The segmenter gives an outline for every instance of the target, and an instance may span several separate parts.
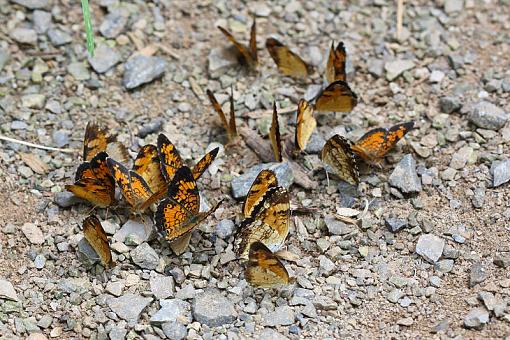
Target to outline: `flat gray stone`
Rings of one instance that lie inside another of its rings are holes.
[[[236,55],[231,49],[227,49],[222,47],[218,47],[210,50],[208,57],[208,69],[210,75],[214,75],[220,73],[221,71],[229,69],[238,64],[238,60]]]
[[[49,4],[49,0],[9,0],[14,3],[25,7],[29,9],[39,9],[47,7]]]
[[[19,27],[20,28],[14,28],[10,33],[10,37],[17,42],[22,44],[26,44],[35,45],[37,42],[37,33],[35,30],[27,28],[23,28]]]
[[[151,276],[149,281],[150,283],[150,287],[151,291],[156,298],[157,299],[165,299],[173,296],[174,292],[174,281],[173,277],[156,274]]]
[[[482,101],[475,105],[472,110],[468,114],[468,118],[470,122],[481,128],[492,130],[498,130],[502,128],[505,124],[508,119],[509,114],[504,112],[503,110],[490,102]]]
[[[33,18],[34,28],[37,33],[42,34],[47,32],[51,25],[52,19],[51,13],[50,13],[46,11],[39,10],[35,10],[33,13]]]
[[[441,98],[440,97],[439,104],[441,112],[448,114],[458,111],[462,108],[462,104],[459,98],[458,97],[450,96],[446,96]]]
[[[420,192],[422,189],[422,185],[416,171],[416,162],[411,154],[406,154],[402,159],[397,165],[393,171],[389,178],[389,182],[391,186],[398,188],[402,192],[408,194]]]
[[[142,312],[153,299],[148,297],[143,297],[140,295],[129,293],[117,298],[111,297],[106,300],[107,304],[112,311],[117,314],[120,318],[125,320],[131,325],[136,324]]]
[[[294,178],[292,171],[288,163],[263,163],[254,166],[246,171],[243,175],[233,178],[231,183],[233,196],[237,199],[241,198],[246,196],[253,182],[261,171],[264,169],[269,169],[275,172],[279,185],[280,185],[288,189],[293,182]]]
[[[464,5],[464,0],[446,0],[444,3],[444,9],[445,13],[450,14],[457,12],[459,12],[463,9]]]
[[[124,29],[128,21],[129,14],[122,10],[113,10],[112,12],[108,13],[105,17],[99,28],[100,33],[105,37],[111,39],[117,37]]]
[[[94,56],[89,56],[88,61],[96,73],[101,74],[106,72],[121,61],[121,57],[117,50],[105,44],[101,44],[94,50]]]
[[[75,79],[76,80],[81,81],[90,79],[90,74],[88,69],[85,63],[81,62],[73,62],[68,65],[67,70]]]
[[[408,226],[408,222],[406,219],[392,218],[386,218],[385,220],[385,224],[391,232],[395,233],[396,232]]]
[[[155,251],[149,244],[144,242],[130,252],[131,257],[134,263],[140,267],[146,269],[153,270],[158,266],[159,262],[159,256]]]
[[[279,326],[285,326],[293,324],[295,320],[295,314],[292,308],[288,306],[282,306],[274,308],[275,310],[264,315],[263,321],[263,325],[268,326],[274,327]]]
[[[192,308],[193,315],[195,320],[210,327],[218,327],[227,324],[233,323],[237,319],[237,314],[232,301],[221,294],[219,290],[215,289],[208,289],[194,298]]]
[[[465,146],[456,151],[452,156],[450,163],[450,167],[457,170],[463,169],[466,165],[472,156],[474,151],[474,149],[468,146]]]
[[[422,234],[418,240],[416,247],[416,253],[421,256],[426,260],[430,262],[434,263],[438,261],[442,254],[445,243],[444,239],[432,234]]]
[[[406,71],[413,69],[415,65],[413,61],[411,60],[393,60],[395,61],[386,62],[385,66],[386,74],[386,78],[388,81],[392,81],[396,79],[399,76]]]
[[[481,307],[477,307],[470,310],[464,319],[464,326],[467,328],[481,329],[483,326],[489,322],[489,314],[487,310],[485,308]]]
[[[14,301],[19,301],[16,291],[15,291],[13,286],[10,282],[6,280],[0,279],[0,299],[8,299]]]
[[[476,286],[477,284],[481,283],[487,279],[488,275],[487,271],[481,262],[477,262],[472,265],[472,266],[470,270],[470,277],[469,286],[472,287]]]
[[[166,300],[161,300],[160,303],[161,307],[150,319],[151,324],[160,325],[164,323],[170,322],[174,322],[178,321],[183,324],[188,324],[192,322],[191,311],[191,307],[190,303],[179,299],[170,299]]]
[[[230,236],[231,236],[234,230],[235,226],[234,222],[232,220],[226,219],[222,219],[217,225],[215,229],[215,232],[218,237],[222,239],[226,239]]]
[[[167,322],[162,324],[162,328],[163,332],[167,338],[174,340],[180,340],[186,338],[187,334],[187,330],[186,326],[179,322],[175,321],[171,322]]]
[[[124,68],[123,85],[128,89],[133,89],[143,84],[148,83],[162,76],[165,71],[167,63],[163,58],[157,57],[138,55],[130,59],[125,63]]]
[[[134,220],[129,220],[114,234],[113,239],[119,242],[125,242],[126,238],[130,235],[135,235],[140,242],[140,243],[149,241],[153,233],[153,226],[148,224],[144,224],[138,221]]]
[[[43,233],[40,228],[36,225],[32,223],[26,223],[21,227],[22,233],[26,236],[30,243],[35,244],[43,244],[45,240]]]
[[[497,187],[501,185],[510,181],[510,159],[506,159],[506,160],[499,161],[499,160],[493,162],[491,165],[490,171],[493,177],[493,187]]]
[[[67,191],[63,191],[65,192],[59,192],[54,195],[54,202],[61,208],[67,208],[79,203],[83,201],[72,193]]]
[[[72,42],[72,38],[70,34],[66,32],[59,29],[50,29],[46,32],[52,44],[56,47],[58,47]]]

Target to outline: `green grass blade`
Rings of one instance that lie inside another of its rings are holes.
[[[88,0],[81,0],[84,22],[86,34],[87,45],[87,49],[90,55],[94,57],[94,38],[92,26],[90,16],[90,11],[89,7]]]

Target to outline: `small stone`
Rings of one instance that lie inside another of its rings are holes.
[[[483,307],[479,307],[477,308],[471,309],[465,317],[464,320],[464,326],[467,328],[481,329],[483,326],[489,322],[489,315],[488,311],[484,308]]]
[[[0,280],[0,299],[8,299],[14,301],[19,301],[18,298],[16,291],[14,289],[13,285],[8,281],[1,279]]]
[[[416,247],[416,253],[423,257],[426,260],[433,263],[437,262],[441,256],[445,243],[445,241],[441,238],[432,234],[422,234],[418,240]]]
[[[323,255],[320,255],[319,258],[319,262],[320,268],[324,276],[328,277],[330,275],[335,271],[336,267],[334,263],[327,257]]]
[[[486,280],[488,276],[486,270],[481,262],[477,262],[472,265],[470,272],[470,277],[469,286],[472,287]]]
[[[174,340],[180,340],[186,338],[187,334],[187,330],[186,326],[179,322],[175,321],[171,322],[166,322],[162,324],[162,328],[163,332],[167,338]]]
[[[89,56],[88,61],[96,73],[101,74],[106,72],[118,63],[120,62],[121,58],[120,54],[113,48],[105,44],[101,44],[97,46],[94,52],[94,56]]]
[[[167,322],[173,322],[178,321],[184,324],[188,324],[192,322],[191,314],[190,309],[190,303],[179,299],[169,299],[167,300],[160,300],[161,309],[152,316],[150,320],[151,324],[160,325]]]
[[[385,223],[389,230],[394,233],[408,226],[408,223],[406,219],[390,218],[386,218],[385,221]]]
[[[39,227],[32,223],[25,223],[22,227],[21,229],[23,233],[32,244],[43,244],[45,240],[43,233]]]
[[[164,120],[156,118],[148,123],[144,124],[138,131],[138,135],[140,138],[144,138],[150,134],[160,131],[162,128]]]
[[[493,263],[497,266],[501,268],[506,268],[510,267],[510,256],[506,256],[506,257],[500,254],[499,254],[494,257]]]
[[[445,13],[450,14],[462,11],[464,4],[464,0],[446,0],[444,3],[444,9]]]
[[[42,254],[38,254],[35,258],[34,260],[34,264],[35,268],[40,269],[44,268],[44,266],[46,262],[46,258]]]
[[[195,320],[210,327],[218,327],[225,324],[229,324],[235,321],[237,317],[237,313],[234,307],[232,300],[226,298],[217,289],[208,289],[193,299],[192,309]]]
[[[225,48],[220,47],[218,48],[214,48],[209,52],[208,59],[208,69],[211,76],[217,75],[223,71],[231,68],[238,64],[238,60],[236,54],[230,50]]]
[[[124,29],[128,21],[128,15],[125,11],[119,10],[115,10],[105,15],[104,19],[99,28],[100,33],[105,37],[111,39],[117,37]]]
[[[174,292],[174,281],[173,277],[156,274],[157,275],[151,275],[150,280],[150,287],[151,291],[156,298],[157,299],[165,299],[173,296]]]
[[[445,319],[441,321],[432,328],[431,332],[435,334],[440,332],[445,331],[449,328],[449,323],[447,319]]]
[[[448,114],[458,111],[462,108],[462,104],[459,98],[457,97],[448,96],[440,98],[439,103],[440,108],[441,112]]]
[[[59,130],[55,130],[52,135],[52,140],[56,147],[62,147],[68,144],[70,140],[69,134],[67,131]]]
[[[67,69],[70,74],[78,81],[86,80],[90,79],[90,74],[88,70],[86,65],[82,62],[73,62],[69,64]]]
[[[250,2],[249,4],[249,8],[252,13],[253,13],[258,17],[268,17],[271,13],[271,8],[266,4],[262,2]]]
[[[454,169],[459,170],[464,168],[471,157],[474,151],[473,148],[472,148],[468,146],[464,146],[454,153],[451,159],[450,163],[450,167]]]
[[[133,89],[143,84],[148,83],[162,76],[166,69],[167,63],[163,58],[157,57],[139,55],[131,58],[125,63],[124,68],[123,85],[128,89]]]
[[[284,187],[289,188],[293,182],[294,178],[292,171],[288,163],[263,163],[254,166],[247,170],[243,175],[233,178],[231,182],[233,196],[237,199],[241,198],[246,196],[253,182],[260,172],[264,169],[269,169],[275,172],[279,185]]]
[[[46,100],[46,96],[42,94],[29,94],[22,96],[21,100],[22,102],[22,106],[27,108],[38,109],[42,109],[44,106]]]
[[[350,233],[354,230],[345,223],[339,220],[333,215],[327,215],[324,217],[324,221],[328,230],[331,235],[345,235]]]
[[[369,59],[368,62],[368,72],[374,76],[378,78],[382,77],[384,69],[384,61],[379,59]]]
[[[119,317],[125,320],[130,324],[136,324],[141,313],[147,306],[152,300],[151,298],[143,297],[139,295],[129,293],[117,298],[107,298],[106,302],[111,310],[116,313]]]
[[[65,192],[59,192],[54,195],[54,201],[59,207],[63,208],[67,208],[72,206],[81,202],[81,200],[72,193],[67,191],[63,191]]]
[[[59,29],[49,29],[47,33],[48,36],[52,44],[56,47],[58,47],[72,42],[72,38],[70,34]]]
[[[113,239],[119,242],[125,242],[126,238],[130,235],[136,235],[138,239],[142,242],[146,242],[150,239],[153,232],[153,229],[151,225],[147,225],[138,221],[134,220],[129,220],[114,234]]]
[[[14,28],[10,33],[10,37],[16,41],[17,42],[23,44],[35,45],[37,42],[37,33],[35,30],[26,28]]]
[[[218,237],[222,239],[226,239],[231,236],[235,227],[234,222],[231,220],[227,219],[223,219],[218,223],[216,227],[215,232]]]
[[[295,315],[293,309],[288,306],[279,306],[272,312],[265,314],[263,320],[263,325],[273,327],[280,326],[285,326],[293,324],[295,319]]]
[[[454,260],[450,259],[443,259],[445,260],[441,260],[435,263],[435,270],[436,270],[443,273],[448,273],[452,271],[454,263]]]
[[[130,252],[131,257],[134,263],[140,267],[144,269],[148,269],[152,270],[156,268],[159,264],[159,256],[151,246],[147,243],[143,243]]]
[[[192,108],[190,104],[186,102],[182,102],[178,104],[177,108],[179,111],[180,112],[189,112],[191,109]]]
[[[493,177],[493,187],[497,187],[501,185],[510,181],[510,159],[506,159],[506,160],[499,161],[499,160],[494,161],[491,165],[490,171]]]
[[[37,33],[42,34],[47,32],[51,25],[51,23],[52,17],[50,12],[39,10],[35,10],[33,13],[33,18],[34,28]]]
[[[47,7],[49,4],[49,0],[12,0],[10,1],[17,4],[30,9],[39,9]]]
[[[468,118],[470,122],[481,128],[492,130],[498,130],[502,128],[505,124],[508,119],[509,115],[500,108],[489,102],[483,101],[475,105],[472,110],[468,114]]]
[[[37,325],[42,328],[45,329],[49,328],[53,322],[53,317],[49,315],[43,315],[39,321],[38,321]]]
[[[413,69],[415,65],[413,61],[411,60],[396,60],[394,61],[386,62],[385,66],[386,74],[386,78],[389,82],[394,80],[399,76],[406,71]]]
[[[387,298],[387,300],[393,303],[397,303],[399,299],[403,297],[404,295],[404,293],[399,289],[393,289],[393,290],[389,292],[386,298]]]
[[[435,70],[430,74],[429,81],[432,83],[439,83],[444,79],[445,75],[442,71],[436,70]]]
[[[407,326],[411,326],[414,322],[413,318],[412,317],[408,317],[406,318],[402,318],[396,321],[398,325]]]
[[[421,182],[416,172],[416,162],[411,154],[406,154],[402,159],[395,168],[389,178],[390,185],[397,188],[404,193],[416,193],[421,191],[422,187]]]
[[[196,291],[193,285],[192,284],[188,284],[180,289],[180,290],[176,292],[175,296],[177,299],[186,300],[194,298],[196,294]]]
[[[121,282],[120,281],[116,281],[114,282],[108,282],[106,286],[106,291],[113,295],[117,297],[121,296],[123,290],[125,285]]]
[[[484,291],[480,291],[478,295],[478,299],[482,301],[485,306],[489,311],[493,311],[494,310],[496,305],[497,305],[497,301],[495,297],[492,293]]]

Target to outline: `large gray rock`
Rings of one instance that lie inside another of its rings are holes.
[[[499,161],[494,161],[491,165],[490,171],[493,177],[493,186],[496,187],[501,185],[509,181],[510,181],[510,159],[506,159],[506,160]]]
[[[130,254],[132,259],[135,264],[144,269],[154,270],[158,266],[159,262],[159,256],[151,246],[147,243],[143,243],[137,247],[133,250],[132,250]]]
[[[468,115],[469,121],[481,128],[492,130],[498,130],[502,128],[505,124],[508,119],[509,115],[500,108],[490,102],[482,101],[475,105],[471,111]]]
[[[153,324],[160,325],[167,322],[172,322],[179,321],[180,323],[187,324],[191,323],[192,320],[191,315],[191,308],[190,303],[179,299],[169,299],[167,300],[161,300],[160,302],[161,308],[151,317],[150,322]]]
[[[238,199],[246,196],[253,182],[261,171],[264,169],[269,169],[276,173],[279,185],[284,187],[289,188],[293,182],[294,178],[292,171],[288,163],[263,163],[254,166],[245,172],[243,175],[233,178],[231,184],[234,198]]]
[[[95,49],[93,57],[89,56],[88,60],[90,64],[95,71],[100,74],[106,72],[114,66],[119,62],[120,62],[121,58],[120,54],[114,49],[105,44],[101,44]]]
[[[432,234],[422,234],[418,240],[416,247],[416,253],[422,256],[426,260],[433,263],[437,262],[441,256],[444,248],[445,243],[444,239]]]
[[[237,313],[231,300],[222,295],[218,289],[208,289],[194,298],[192,306],[192,310],[195,320],[210,327],[218,327],[222,325],[231,323],[235,321],[237,317]]]
[[[46,33],[46,31],[50,28],[52,19],[51,13],[50,13],[46,11],[39,10],[35,10],[33,13],[33,18],[34,28],[37,33]]]
[[[421,191],[422,187],[421,182],[417,174],[416,169],[416,162],[411,154],[406,154],[402,159],[395,168],[389,178],[389,184],[392,186],[397,188],[404,193],[416,193]]]
[[[121,318],[127,321],[131,325],[135,325],[139,317],[142,312],[153,299],[148,297],[143,297],[140,295],[129,293],[117,298],[111,297],[106,300],[108,307]]]
[[[133,220],[129,220],[114,234],[113,239],[119,242],[125,242],[126,237],[131,235],[137,238],[140,242],[140,243],[149,241],[153,233],[153,227],[152,225],[140,223],[139,221]]]
[[[143,84],[148,83],[162,76],[165,71],[167,63],[163,58],[150,56],[138,55],[130,59],[125,63],[124,68],[123,85],[128,89],[133,89]]]

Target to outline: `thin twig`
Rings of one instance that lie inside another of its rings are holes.
[[[77,153],[78,151],[79,150],[73,149],[65,149],[50,147],[45,146],[28,142],[20,140],[15,139],[1,135],[0,136],[0,140],[3,140],[9,142],[25,145],[27,146],[45,150],[54,151],[65,153]]]
[[[404,9],[404,0],[397,0],[397,20],[396,35],[397,41],[400,41],[401,36],[402,32],[403,17]]]

